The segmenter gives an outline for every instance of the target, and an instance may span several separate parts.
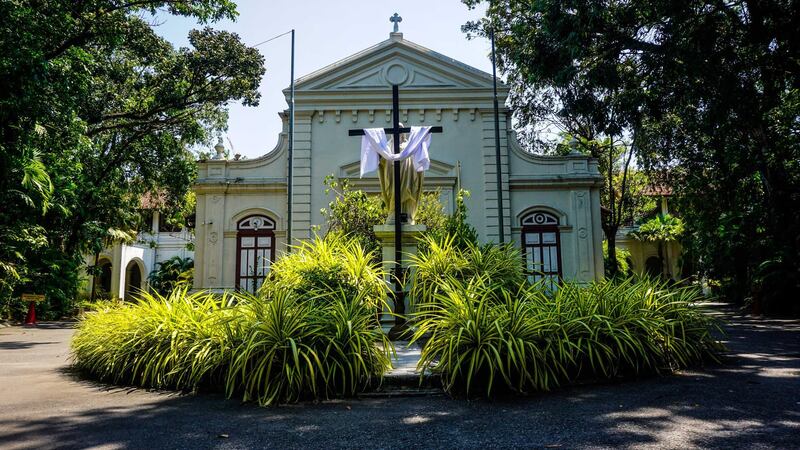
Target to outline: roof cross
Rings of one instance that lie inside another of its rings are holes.
[[[402,17],[397,14],[399,13],[395,13],[390,17],[389,21],[393,23],[394,25],[393,32],[398,34],[399,30],[399,23],[402,22]]]

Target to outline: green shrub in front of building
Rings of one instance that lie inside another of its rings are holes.
[[[521,393],[544,391],[581,380],[611,379],[637,375],[665,373],[716,358],[721,347],[714,337],[721,326],[697,305],[702,293],[692,288],[673,288],[664,283],[645,279],[630,279],[583,284],[563,283],[553,295],[537,284],[520,286],[513,291],[484,276],[463,279],[448,276],[441,279],[427,306],[419,309],[414,338],[425,342],[419,367],[440,375],[447,392],[490,396],[503,391]]]
[[[378,383],[390,366],[389,356],[393,347],[381,330],[376,309],[384,304],[386,288],[381,269],[352,239],[331,238],[310,243],[276,263],[273,273],[257,296],[237,293],[218,295],[205,292],[189,293],[186,287],[176,289],[166,296],[155,293],[142,293],[137,303],[102,302],[82,317],[72,344],[72,359],[75,367],[93,378],[110,383],[191,391],[215,390],[263,405],[353,395]]]

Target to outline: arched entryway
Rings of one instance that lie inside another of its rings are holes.
[[[112,264],[110,260],[106,259],[101,259],[98,263],[99,268],[94,277],[93,284],[93,298],[98,299],[104,299],[111,298],[112,270]]]
[[[533,282],[543,281],[546,286],[551,289],[556,289],[562,276],[559,219],[551,213],[540,211],[534,211],[523,217],[521,221],[522,228],[521,239],[521,246],[526,263],[526,267],[529,273],[529,280]]]
[[[655,256],[652,256],[646,259],[645,266],[645,273],[651,277],[657,278],[658,277],[662,277],[664,269],[663,263],[659,257]]]
[[[143,289],[143,272],[141,263],[135,260],[131,260],[127,265],[125,273],[125,283],[124,300],[129,301],[134,300]]]

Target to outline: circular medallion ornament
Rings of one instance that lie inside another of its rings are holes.
[[[392,85],[399,85],[405,82],[408,78],[408,69],[400,64],[392,64],[387,67],[384,76],[387,82]]]

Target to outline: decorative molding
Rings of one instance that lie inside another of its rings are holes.
[[[475,121],[476,117],[477,108],[471,108],[470,111],[470,119],[471,121]]]
[[[385,120],[390,123],[392,120],[391,115],[392,117],[392,111],[391,109],[387,109],[386,111],[385,109]]]
[[[335,121],[336,123],[340,123],[341,119],[341,110],[335,110]]]
[[[352,111],[352,122],[355,123],[358,121],[358,110],[354,109]]]
[[[459,108],[453,108],[453,119],[454,121],[458,121],[459,117]]]
[[[232,194],[249,194],[262,195],[269,192],[286,192],[287,188],[286,178],[274,181],[259,180],[241,184],[240,183],[232,184],[213,182],[208,182],[204,183],[203,180],[199,180],[192,188],[196,194],[218,194],[217,196]],[[298,186],[297,179],[295,185]]]
[[[324,110],[317,110],[317,116],[319,124],[324,122]]]
[[[368,109],[368,121],[371,123],[375,122],[374,121],[374,115],[375,111],[374,109],[370,109],[369,111]]]
[[[262,229],[269,230],[273,230],[277,227],[275,221],[266,215],[258,214],[254,214],[238,221],[236,228],[238,230],[250,230],[257,231]]]
[[[425,109],[420,109],[419,112],[420,118],[420,122],[424,122],[425,118]]]
[[[441,108],[437,108],[435,111],[436,117],[436,121],[441,121],[442,115],[442,110]]]
[[[406,123],[408,120],[408,109],[401,109],[400,114],[400,118],[401,122]]]
[[[603,182],[601,177],[600,179],[589,176],[574,176],[559,174],[551,174],[553,175],[530,176],[511,176],[508,181],[509,189],[513,191],[538,190],[560,190],[569,187],[575,187],[586,188],[602,186]]]

